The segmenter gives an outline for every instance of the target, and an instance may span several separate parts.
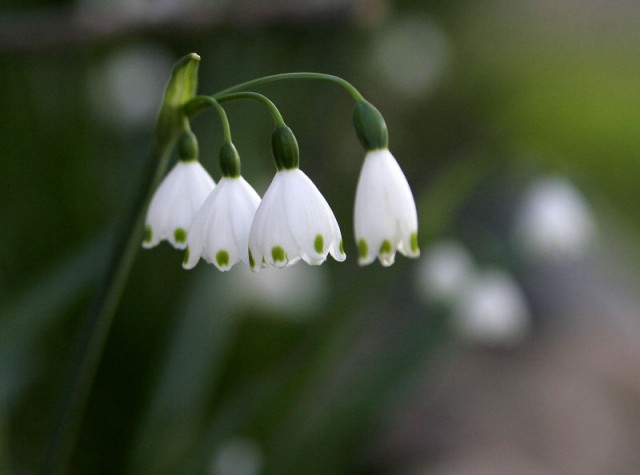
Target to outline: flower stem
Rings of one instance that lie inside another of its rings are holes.
[[[85,411],[89,394],[112,321],[128,276],[143,237],[144,213],[153,192],[166,172],[171,152],[175,145],[177,132],[168,137],[156,137],[148,160],[146,164],[137,194],[120,231],[114,246],[110,263],[92,309],[88,315],[82,334],[77,347],[70,376],[65,386],[65,391],[55,419],[53,433],[42,464],[40,474],[45,475],[56,475],[65,473],[78,433],[82,416]]]
[[[344,88],[357,102],[364,101],[364,98],[358,90],[349,82],[337,76],[322,73],[308,72],[296,72],[294,73],[285,73],[268,76],[252,80],[228,88],[211,95],[216,99],[235,92],[244,91],[253,87],[272,82],[284,80],[295,80],[306,79],[323,80],[332,82]]]
[[[183,109],[185,116],[192,118],[210,107],[216,107],[218,111],[222,110],[221,119],[223,123],[223,127],[228,127],[228,122],[225,114],[223,119],[224,110],[219,104],[235,100],[246,99],[252,99],[261,102],[269,111],[276,125],[284,125],[284,121],[282,116],[275,104],[268,98],[261,94],[253,92],[237,92],[214,97],[212,96],[197,96],[186,103]]]
[[[283,118],[278,109],[272,101],[265,96],[261,94],[253,92],[239,92],[222,95],[217,98],[219,103],[242,99],[253,99],[258,101],[265,105],[269,111],[273,119],[276,126],[285,125]]]
[[[184,115],[191,118],[212,106],[215,106],[215,101],[222,102],[244,98],[252,98],[260,101],[268,107],[277,125],[284,125],[282,117],[274,103],[265,96],[254,92],[245,91],[251,88],[272,82],[287,80],[301,80],[308,79],[329,81],[340,86],[346,90],[356,102],[366,102],[361,93],[349,82],[337,76],[322,73],[308,72],[296,72],[294,73],[285,73],[268,76],[248,81],[228,88],[218,92],[210,96],[198,96],[193,98],[186,103],[183,108]]]
[[[215,108],[218,113],[223,129],[223,131],[225,142],[232,142],[229,121],[224,108],[221,106],[220,101],[208,96],[196,96],[183,106],[183,111],[186,117],[192,117],[210,107]]]

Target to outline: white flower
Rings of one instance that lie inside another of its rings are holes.
[[[187,233],[194,215],[216,184],[197,160],[184,161],[180,159],[162,182],[156,191],[149,206],[145,222],[145,238],[142,247],[149,248],[154,247],[161,241],[167,239],[177,250],[186,248]]]
[[[201,257],[222,271],[228,270],[240,260],[249,266],[248,249],[249,233],[254,216],[260,202],[260,197],[250,185],[243,178],[239,177],[223,177],[202,205],[196,214],[189,230],[187,252],[183,266],[186,270],[193,268]]]
[[[554,261],[579,259],[588,254],[597,238],[597,226],[588,204],[578,190],[568,181],[560,177],[548,177],[537,180],[527,190],[514,226],[513,236],[516,243],[527,258]]]
[[[409,257],[418,257],[420,253],[417,238],[417,215],[415,203],[408,183],[399,165],[388,149],[378,149],[367,152],[360,175],[356,193],[354,219],[355,236],[359,251],[359,265],[371,264],[377,256],[383,266],[389,266],[394,263],[396,250]]]
[[[462,244],[452,240],[448,240],[432,244],[427,250],[426,255],[422,258],[418,270],[417,281],[419,294],[428,304],[433,300],[449,303],[454,301],[462,295],[467,289],[474,276],[475,266],[473,259],[469,252]]]
[[[461,335],[469,340],[488,345],[509,347],[520,343],[529,331],[531,317],[527,303],[522,291],[511,275],[499,269],[490,269],[477,274],[454,307],[453,313],[454,323]]]
[[[329,252],[337,262],[347,258],[342,248],[342,239],[338,224],[327,202],[309,178],[298,168],[279,170],[275,176],[256,212],[249,238],[250,261],[252,269],[256,271],[266,264],[281,267],[292,265],[302,258],[307,264],[318,265],[325,261]]]
[[[284,272],[274,267],[265,267],[258,273],[251,272],[243,265],[237,272],[233,272],[223,283],[224,287],[222,291],[235,303],[235,308],[241,311],[248,312],[259,310],[259,314],[265,317],[286,320],[297,320],[301,321],[311,317],[327,296],[329,290],[328,273],[309,266],[294,266]]]
[[[263,467],[265,464],[265,456],[264,452],[257,442],[251,439],[239,438],[235,438],[224,441],[217,449],[211,462],[210,470],[207,473],[218,475],[258,475],[263,472]]]

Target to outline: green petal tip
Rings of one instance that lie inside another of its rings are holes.
[[[360,259],[366,259],[368,255],[368,245],[366,240],[364,239],[360,239],[357,244],[358,248],[359,256]]]
[[[322,235],[318,234],[315,238],[314,243],[314,247],[315,251],[319,254],[323,254],[322,253],[324,249],[324,240]]]
[[[417,254],[419,252],[418,237],[417,232],[413,232],[410,236],[410,247],[412,252]]]
[[[185,243],[187,238],[187,231],[183,228],[176,228],[174,231],[174,237],[176,242],[179,243]]]
[[[388,240],[384,240],[380,248],[379,254],[390,254],[392,251],[392,245],[390,241]]]
[[[276,246],[272,248],[272,257],[275,263],[276,262],[284,262],[286,259],[286,254],[284,250],[281,246]]]
[[[220,250],[216,255],[216,261],[220,267],[225,267],[229,265],[229,255],[227,251],[223,250]]]

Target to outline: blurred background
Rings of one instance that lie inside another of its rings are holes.
[[[640,472],[640,309],[638,274],[640,258],[640,5],[637,1],[573,0],[400,0],[186,0],[1,0],[0,23],[0,474],[35,474],[42,459],[82,325],[107,265],[114,235],[134,195],[150,145],[156,112],[173,62],[191,51],[201,56],[199,93],[211,93],[245,80],[274,73],[306,70],[337,74],[350,81],[384,113],[390,132],[391,148],[406,173],[418,205],[422,257],[414,262],[400,257],[392,268],[358,267],[352,229],[352,206],[362,153],[351,126],[351,98],[332,85],[313,82],[274,84],[259,89],[275,101],[300,141],[302,167],[328,199],[341,225],[348,260],[253,274],[239,267],[224,275],[202,262],[191,272],[181,270],[182,255],[165,244],[139,253],[109,335],[68,473],[257,475],[262,474],[447,474],[635,474]],[[263,194],[273,174],[269,116],[254,103],[233,103],[227,108],[246,178]],[[216,180],[221,176],[216,159],[222,136],[215,114],[207,113],[193,121],[204,165]]]

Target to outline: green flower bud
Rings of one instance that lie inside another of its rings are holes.
[[[361,101],[356,104],[354,111],[353,120],[357,135],[365,150],[369,151],[388,148],[388,133],[386,124],[380,112],[371,104],[365,101]]]
[[[219,156],[222,173],[224,177],[236,178],[240,176],[241,165],[239,155],[233,143],[227,141],[221,148]]]
[[[296,169],[299,165],[299,149],[297,141],[291,129],[285,125],[279,125],[274,131],[272,137],[272,150],[276,163],[277,169]]]

